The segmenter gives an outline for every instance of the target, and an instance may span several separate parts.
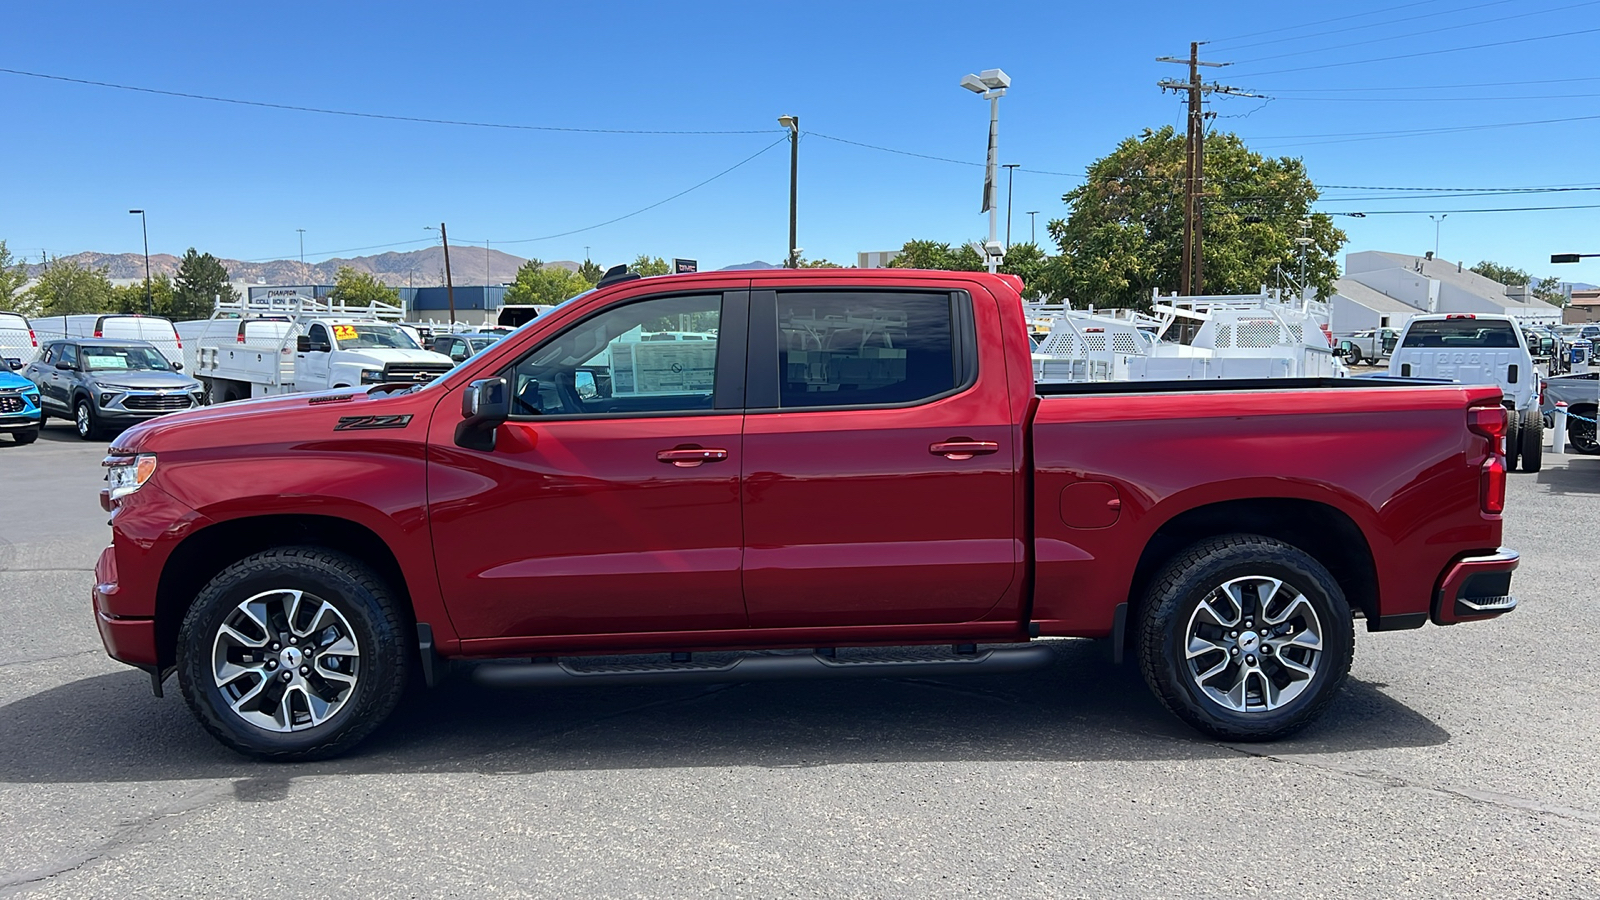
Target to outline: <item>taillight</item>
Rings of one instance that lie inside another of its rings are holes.
[[[181,337],[176,339],[176,343],[177,349],[181,350],[182,346]]]
[[[236,337],[236,342],[241,344],[245,343],[245,338],[243,333],[239,333]]]
[[[103,338],[102,330],[97,328],[93,333],[93,338]]]
[[[1480,503],[1482,511],[1489,514],[1498,514],[1503,512],[1505,503],[1506,481],[1506,466],[1502,456],[1497,453],[1488,458],[1483,464],[1480,475]]]
[[[36,337],[34,332],[31,328],[29,331],[30,341],[33,347],[37,347],[38,345]]]
[[[1506,433],[1507,423],[1507,411],[1499,405],[1487,406],[1470,406],[1467,411],[1468,427],[1474,433],[1490,439],[1492,445],[1498,449]]]

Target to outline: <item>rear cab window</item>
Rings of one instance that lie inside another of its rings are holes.
[[[1517,334],[1513,325],[1508,321],[1467,318],[1452,318],[1440,320],[1421,320],[1412,322],[1402,344],[1403,349],[1416,349],[1491,348],[1506,349],[1518,347]]]

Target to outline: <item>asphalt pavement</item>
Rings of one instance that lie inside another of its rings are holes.
[[[1600,546],[1600,458],[1547,454],[1545,472],[1511,475],[1505,541],[1524,553],[1514,585],[1523,607],[1495,622],[1358,637],[1353,678],[1324,719],[1293,739],[1269,745],[1218,744],[1187,729],[1158,706],[1131,665],[1116,666],[1095,642],[1057,641],[1057,664],[1042,673],[950,679],[538,691],[488,689],[463,680],[411,697],[387,725],[343,760],[295,765],[250,763],[217,745],[193,722],[176,691],[156,700],[145,675],[106,659],[88,605],[94,557],[110,535],[97,502],[103,444],[82,443],[58,422],[28,448],[0,439],[0,835],[0,896],[691,897],[1579,897],[1600,897],[1600,621],[1591,587]]]

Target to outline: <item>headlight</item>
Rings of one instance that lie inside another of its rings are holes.
[[[360,375],[360,383],[365,384],[375,384],[384,383],[385,380],[382,369],[362,369]]]
[[[106,478],[108,499],[113,502],[138,490],[153,474],[156,469],[157,457],[152,452],[133,455],[114,455],[106,457],[101,464],[106,470]]]

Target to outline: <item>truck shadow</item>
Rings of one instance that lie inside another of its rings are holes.
[[[0,783],[39,783],[239,779],[239,800],[271,801],[285,794],[289,778],[306,775],[452,772],[527,773],[543,771],[730,766],[799,767],[890,762],[1001,761],[1193,760],[1237,757],[1239,751],[1203,738],[1170,716],[1149,693],[1133,665],[1111,666],[1101,645],[1089,642],[1061,642],[1056,665],[1040,673],[936,680],[888,679],[847,682],[778,682],[686,687],[616,687],[537,691],[487,688],[460,678],[407,699],[388,723],[346,758],[290,765],[248,761],[219,746],[193,721],[171,682],[166,700],[151,697],[147,681],[131,672],[87,678],[0,707]],[[1294,738],[1271,745],[1273,753],[1322,753],[1439,745],[1450,740],[1447,732],[1370,684],[1352,680],[1321,721]]]
[[[1566,466],[1546,466],[1536,475],[1537,483],[1558,494],[1600,494],[1600,458],[1581,456],[1567,457]]]

